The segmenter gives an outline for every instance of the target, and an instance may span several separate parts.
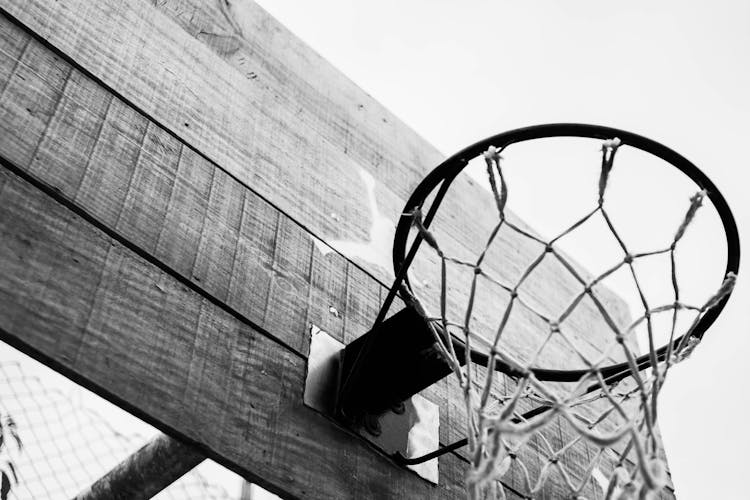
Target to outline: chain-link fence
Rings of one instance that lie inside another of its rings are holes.
[[[20,452],[14,442],[7,442],[0,454],[3,464],[9,459],[13,464],[18,477],[18,484],[12,484],[9,499],[48,499],[71,498],[147,442],[152,428],[105,402],[91,393],[5,345],[0,344],[0,411],[3,416],[11,415],[23,445]],[[213,478],[209,481],[202,473],[194,469],[158,495],[158,499],[228,499],[230,494]]]

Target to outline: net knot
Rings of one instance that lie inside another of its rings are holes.
[[[721,286],[715,295],[708,300],[706,304],[702,308],[703,310],[707,310],[712,308],[716,306],[717,304],[731,293],[736,283],[736,274],[732,272],[728,272]]]
[[[660,458],[656,457],[651,459],[649,464],[650,480],[651,484],[648,485],[651,490],[658,490],[665,486],[668,480],[668,476],[666,464]]]
[[[687,340],[687,342],[684,347],[679,350],[672,355],[672,363],[675,364],[682,362],[690,356],[700,342],[700,338],[693,336]]]
[[[499,153],[498,149],[497,148],[493,146],[489,146],[488,148],[483,154],[486,161],[493,161],[491,160],[497,161],[502,158]]]
[[[614,158],[618,147],[622,144],[619,138],[612,138],[614,139],[605,140],[602,144],[601,150],[602,152],[602,163],[599,184],[599,191],[598,204],[600,208],[604,202],[604,195],[606,188],[610,171],[613,167]]]
[[[411,212],[404,215],[412,216],[412,223],[417,229],[420,235],[427,244],[435,250],[438,255],[442,258],[443,254],[433,233],[428,230],[424,224],[421,209],[418,207]]]
[[[702,206],[703,200],[707,193],[706,190],[701,190],[694,194],[690,199],[690,205],[684,219],[676,232],[673,242],[673,246],[682,238],[687,228],[694,218],[698,209]]]
[[[605,140],[602,144],[602,151],[606,151],[615,150],[621,146],[622,142],[619,138],[616,137],[608,140]]]

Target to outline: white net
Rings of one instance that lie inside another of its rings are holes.
[[[492,146],[485,152],[486,173],[498,218],[476,256],[451,255],[433,229],[424,226],[420,209],[411,214],[416,231],[439,261],[440,290],[428,297],[428,287],[417,287],[404,291],[412,305],[425,316],[454,372],[465,397],[470,467],[466,487],[469,498],[505,498],[511,493],[534,499],[553,481],[561,497],[582,498],[592,496],[590,485],[597,480],[606,499],[651,498],[667,484],[667,467],[660,449],[657,425],[657,398],[670,368],[688,356],[700,340],[694,331],[701,318],[731,292],[736,277],[729,273],[718,290],[700,304],[690,304],[681,297],[675,252],[707,195],[702,190],[695,193],[668,246],[636,253],[627,245],[608,212],[605,199],[620,140],[615,138],[602,143],[597,202],[577,221],[551,239],[541,238],[512,220],[506,212],[509,189],[503,170],[501,152]],[[559,249],[559,242],[597,217],[616,241],[622,256],[618,262],[591,278]],[[554,265],[580,285],[580,289],[554,314],[525,292],[525,285],[540,267]],[[538,247],[537,257],[511,281],[495,274],[485,261],[489,250],[508,234],[525,239]],[[626,272],[633,281],[642,312],[625,326],[602,297],[600,284],[612,274]],[[658,304],[646,298],[635,263],[641,260],[666,256],[672,291],[668,301]],[[609,342],[592,350],[574,323],[575,312],[584,304],[598,315]],[[545,354],[554,343],[557,358],[561,349],[571,354],[563,362],[578,369],[574,376],[562,381],[544,380],[534,368],[545,365]],[[504,338],[514,333],[513,314],[524,314],[527,323],[539,325],[536,345],[524,352],[510,350]],[[498,309],[492,329],[478,327],[474,310],[482,300]],[[449,297],[459,280],[468,287],[459,313]],[[645,357],[639,358],[635,331],[645,330]],[[485,351],[486,365],[471,363],[471,349]],[[511,381],[501,381],[496,371],[498,363],[514,375]],[[549,431],[554,423],[567,431],[556,435]],[[613,358],[623,361],[616,370],[611,369]],[[454,338],[461,339],[466,348],[457,349]]]

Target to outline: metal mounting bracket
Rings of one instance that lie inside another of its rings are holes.
[[[379,414],[368,414],[352,426],[353,430],[387,455],[392,456],[399,453],[408,458],[418,457],[434,450],[439,446],[439,407],[418,394],[408,398],[400,405]],[[303,404],[341,422],[337,409],[337,397],[339,392],[341,372],[341,362],[344,345],[313,324],[310,331],[311,337]],[[421,464],[406,466],[431,483],[438,484],[438,459],[433,459]]]

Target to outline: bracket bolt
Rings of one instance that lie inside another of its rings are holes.
[[[391,408],[391,409],[393,413],[400,415],[404,413],[406,409],[405,406],[404,402],[400,402],[396,404]]]
[[[370,434],[376,437],[381,435],[382,429],[380,423],[379,415],[366,414],[364,418],[363,424],[366,431]]]

